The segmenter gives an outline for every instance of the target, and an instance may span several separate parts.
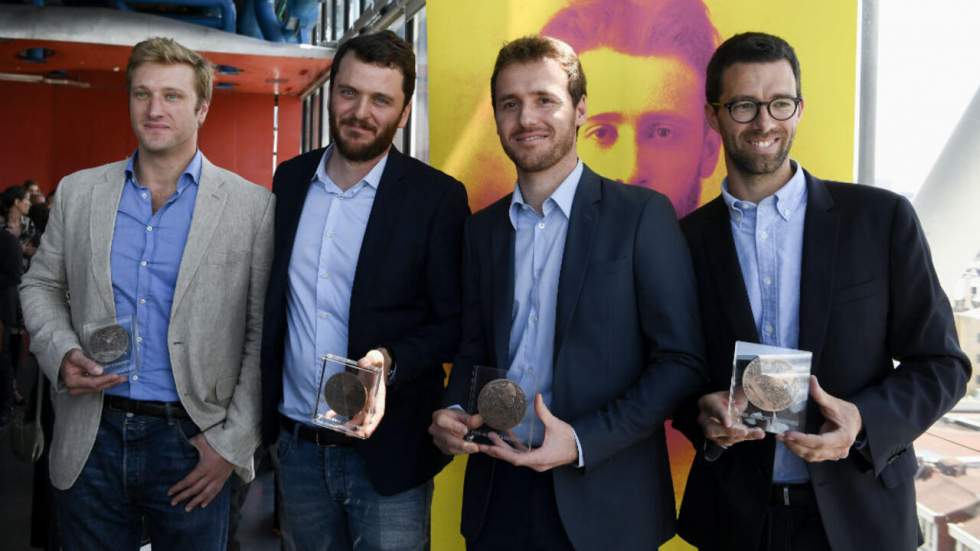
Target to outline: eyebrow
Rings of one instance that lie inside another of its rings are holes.
[[[759,99],[754,96],[748,95],[741,95],[739,96],[735,96],[729,99],[726,103],[742,101],[750,101],[760,102],[764,101]],[[797,96],[790,94],[777,94],[779,93],[773,95],[769,101],[777,99],[795,99]]]

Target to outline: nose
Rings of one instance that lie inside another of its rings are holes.
[[[369,109],[368,98],[364,97],[360,97],[355,105],[354,112],[355,116],[359,119],[365,119],[369,114]]]
[[[518,114],[519,120],[522,127],[533,127],[537,119],[536,113],[532,106],[523,103]]]
[[[779,121],[775,120],[770,114],[768,110],[768,106],[763,105],[758,107],[758,112],[754,120],[749,123],[752,128],[763,132],[775,126]]]
[[[162,100],[159,96],[155,94],[151,94],[150,98],[148,102],[147,111],[148,117],[155,118],[162,115]]]

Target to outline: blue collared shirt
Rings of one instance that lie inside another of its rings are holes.
[[[797,163],[793,162],[794,173],[790,180],[774,194],[765,198],[757,204],[737,199],[728,192],[727,178],[722,184],[722,196],[729,210],[732,233],[743,278],[749,298],[756,327],[762,344],[797,349],[799,337],[799,302],[804,223],[807,200],[805,176]],[[810,479],[805,462],[786,448],[782,443],[777,441],[772,480],[779,483],[801,483]]]
[[[534,445],[540,444],[543,438],[543,426],[537,418],[531,401],[537,393],[541,393],[546,405],[550,407],[552,399],[553,359],[558,285],[572,205],[584,166],[580,160],[573,170],[542,205],[542,213],[535,212],[524,200],[519,186],[515,186],[509,212],[510,220],[515,230],[515,273],[514,298],[508,354],[508,378],[518,383],[529,399],[529,407],[522,422],[513,431],[521,441],[527,441],[529,436]]]
[[[127,381],[106,391],[110,394],[141,400],[174,402],[179,400],[173,376],[167,338],[172,302],[181,262],[191,225],[202,170],[202,154],[198,150],[179,178],[174,194],[154,214],[150,190],[138,182],[134,167],[138,153],[129,158],[125,172],[126,178],[117,213],[110,258],[112,284],[117,320],[132,319],[136,332],[135,349],[140,371],[129,376]]]
[[[348,329],[351,293],[361,245],[387,158],[383,157],[362,180],[344,192],[327,176],[326,167],[333,150],[331,146],[325,151],[306,196],[298,226],[288,269],[287,324],[283,377],[283,400],[279,407],[280,413],[294,420],[310,425],[315,408],[322,362],[320,358],[328,353],[344,357],[348,355]]]

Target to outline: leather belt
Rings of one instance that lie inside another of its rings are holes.
[[[139,400],[134,400],[119,396],[106,394],[104,397],[103,407],[135,414],[166,418],[191,419],[180,402],[143,401]]]
[[[353,445],[354,439],[332,430],[322,428],[312,427],[296,421],[280,414],[280,425],[283,431],[293,434],[299,438],[312,443],[325,447],[348,447]]]
[[[781,505],[791,507],[813,506],[816,502],[812,487],[808,482],[803,484],[774,484],[771,486],[770,499],[770,505]]]

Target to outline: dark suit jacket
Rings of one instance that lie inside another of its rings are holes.
[[[602,179],[586,167],[574,197],[558,284],[552,412],[573,426],[583,447],[584,469],[567,466],[551,470],[560,518],[575,549],[652,549],[674,534],[674,502],[663,425],[678,404],[704,383],[702,350],[691,261],[669,201],[659,193]],[[474,216],[468,221],[464,257],[464,295],[463,340],[451,375],[446,402],[465,404],[473,364],[508,368],[508,344],[514,300],[514,230],[509,219],[509,195]],[[469,457],[463,499],[462,532],[468,539],[477,536],[483,526],[496,461],[481,453]]]
[[[409,489],[433,477],[448,461],[432,443],[427,431],[432,412],[439,407],[445,375],[442,365],[451,361],[458,345],[460,317],[460,273],[463,223],[469,214],[464,186],[450,177],[391,148],[378,188],[358,258],[350,304],[348,357],[358,359],[374,347],[386,347],[398,365],[394,380],[388,390],[385,416],[370,439],[353,443],[366,462],[371,483],[380,494],[389,495]],[[263,439],[267,445],[275,441],[279,430],[278,407],[282,397],[282,366],[287,323],[288,267],[295,235],[307,192],[324,150],[318,149],[285,162],[275,172],[273,187],[276,197],[275,251],[265,309],[265,326],[261,358],[263,378]]]
[[[915,549],[918,540],[913,478],[918,466],[911,443],[963,396],[970,368],[957,343],[951,310],[934,272],[925,238],[909,201],[891,192],[860,185],[824,182],[807,173],[807,201],[800,287],[799,348],[813,352],[812,372],[829,394],[853,402],[861,412],[867,447],[844,460],[807,464],[829,542],[835,550]],[[679,534],[691,543],[711,549],[758,549],[762,533],[774,459],[774,439],[770,435],[764,440],[737,444],[710,463],[698,452],[688,480],[679,521]],[[707,392],[729,388],[735,340],[759,342],[731,231],[727,207],[720,196],[685,218],[681,224],[689,243],[697,277],[710,381]],[[692,401],[677,413],[674,422],[701,451],[704,438],[696,422],[697,406]],[[812,400],[807,411],[807,432],[818,432],[824,420]]]

